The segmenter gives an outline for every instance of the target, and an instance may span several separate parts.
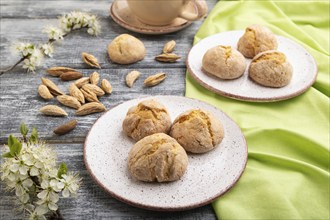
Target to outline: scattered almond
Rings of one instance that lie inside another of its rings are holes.
[[[82,106],[76,111],[76,115],[86,115],[94,113],[101,112],[105,111],[105,108],[103,104],[96,102],[90,102],[92,103],[88,103]]]
[[[157,84],[161,83],[164,79],[165,81],[166,75],[165,73],[157,73],[157,74],[150,76],[144,80],[145,87],[146,86],[150,87],[152,86],[159,85]]]
[[[95,72],[94,72],[90,75],[89,80],[90,78],[90,83],[96,85],[99,83],[100,77],[99,73]]]
[[[90,82],[90,78],[88,77],[83,77],[79,79],[74,82],[77,87],[80,88],[84,85],[89,83]]]
[[[81,104],[84,104],[85,103],[85,99],[83,94],[74,83],[72,83],[69,88],[69,92],[71,96],[75,97]]]
[[[95,93],[94,93],[89,90],[85,90],[81,88],[80,90],[83,94],[86,100],[90,102],[99,102],[99,101]]]
[[[172,63],[177,61],[177,60],[181,58],[181,57],[173,53],[163,53],[165,54],[161,54],[155,57],[156,60],[162,62]]]
[[[77,125],[77,120],[72,120],[68,122],[55,128],[53,131],[55,134],[59,135],[63,135],[69,132],[74,129]]]
[[[163,52],[164,53],[169,53],[173,52],[174,49],[176,45],[176,42],[173,40],[172,40],[168,42],[164,45]]]
[[[76,71],[76,70],[71,68],[65,67],[53,67],[51,68],[50,68],[46,70],[49,75],[58,77],[62,74],[66,72]]]
[[[99,68],[100,70],[101,66],[99,64],[97,59],[92,55],[85,52],[82,53],[82,58],[84,62],[90,66],[97,68]]]
[[[68,114],[61,108],[55,105],[47,105],[43,107],[42,106],[39,111],[44,114],[46,115],[53,116],[67,116]]]
[[[38,92],[41,97],[46,100],[49,100],[53,98],[54,97],[50,92],[48,88],[44,85],[40,85],[38,88]]]
[[[67,95],[59,95],[61,96],[57,96],[57,100],[62,104],[69,107],[76,109],[78,109],[81,105],[81,104],[75,97]]]
[[[80,78],[83,77],[83,74],[79,72],[75,71],[69,71],[71,72],[66,72],[60,75],[61,80],[66,81],[75,80]]]
[[[64,93],[50,80],[46,78],[42,77],[41,80],[44,85],[47,86],[48,90],[49,88],[50,93],[54,95],[55,96],[59,95],[63,95]]]
[[[94,93],[98,96],[103,96],[105,93],[101,88],[96,85],[92,84],[85,84],[82,88],[83,90],[88,91],[88,90]]]
[[[105,79],[104,78],[101,82],[101,87],[105,93],[110,94],[112,93],[112,87],[109,81]]]
[[[135,71],[135,70],[127,74],[126,79],[126,85],[131,88],[136,80],[138,79],[141,74],[139,71]]]

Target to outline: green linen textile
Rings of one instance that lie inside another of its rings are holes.
[[[329,141],[329,75],[329,35],[329,1],[220,1],[212,10],[196,35],[194,43],[210,35],[231,30],[243,30],[251,24],[262,24],[270,28],[275,34],[284,36],[294,40],[305,47],[314,57],[318,65],[318,77],[313,86],[303,94],[289,100],[272,103],[254,103],[234,100],[223,97],[207,90],[198,84],[187,74],[186,87],[186,96],[203,100],[216,106],[228,114],[241,128],[247,140],[249,151],[248,161],[246,169],[236,186],[212,204],[219,219],[329,219]]]

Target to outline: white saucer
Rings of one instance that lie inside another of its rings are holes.
[[[143,23],[135,16],[133,14],[130,10],[126,1],[122,0],[115,0],[113,4],[111,5],[110,10],[110,15],[115,22],[121,26],[125,28],[134,32],[153,35],[157,35],[170,33],[178,31],[190,25],[192,22],[186,20],[181,18],[174,19],[172,23],[168,25],[162,26],[156,26],[148,25]],[[190,4],[190,9],[188,10],[196,11],[196,8]]]

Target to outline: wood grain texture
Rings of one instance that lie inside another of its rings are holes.
[[[206,206],[188,211],[171,213],[149,211],[133,207],[118,201],[107,194],[91,179],[86,170],[83,161],[83,142],[90,127],[101,114],[76,117],[73,109],[62,106],[70,115],[66,118],[58,118],[40,115],[38,109],[47,104],[56,104],[60,106],[56,99],[45,101],[38,96],[37,89],[43,76],[52,79],[67,94],[70,82],[63,82],[58,79],[47,75],[45,69],[55,66],[66,66],[78,69],[86,76],[96,70],[85,65],[81,59],[81,52],[88,52],[97,57],[102,67],[99,71],[101,77],[109,80],[113,87],[113,93],[99,99],[108,109],[124,101],[145,96],[158,95],[176,95],[183,96],[185,89],[185,59],[190,49],[194,36],[203,21],[196,21],[190,26],[179,32],[160,36],[150,36],[131,32],[119,26],[109,17],[108,12],[112,0],[101,1],[96,0],[1,0],[0,5],[1,11],[0,30],[0,69],[9,66],[16,62],[18,58],[11,54],[11,44],[16,41],[29,41],[37,44],[47,41],[47,36],[40,31],[48,24],[57,25],[57,16],[75,10],[89,11],[99,17],[102,27],[102,34],[97,37],[91,37],[83,30],[72,33],[56,46],[54,57],[45,59],[43,67],[39,68],[35,74],[26,74],[20,65],[13,71],[0,77],[0,145],[5,144],[9,134],[19,135],[18,131],[20,123],[24,121],[29,127],[35,126],[39,132],[39,136],[55,146],[60,161],[66,162],[70,170],[79,172],[83,179],[83,183],[76,199],[62,199],[59,205],[65,219],[185,219],[216,219],[211,205]],[[110,41],[117,36],[124,33],[130,33],[143,41],[148,51],[144,60],[134,64],[125,66],[112,63],[108,57],[106,48]],[[13,207],[12,193],[5,192],[4,184],[0,181],[0,219],[21,219],[21,216],[16,216]],[[176,63],[170,64],[155,62],[154,57],[162,52],[163,44],[173,39],[177,42],[175,53],[183,57]],[[52,130],[57,126],[73,118],[78,120],[78,127],[66,135],[60,137],[53,134]],[[148,76],[161,71],[167,73],[167,80],[155,87],[147,88],[143,86],[143,80]],[[131,89],[125,85],[125,77],[128,72],[135,69],[143,73]],[[208,0],[209,9],[213,7],[217,0]],[[0,154],[6,149],[1,145]]]

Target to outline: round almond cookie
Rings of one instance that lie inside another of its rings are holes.
[[[145,47],[142,41],[128,34],[122,34],[118,36],[108,45],[108,54],[110,58],[110,60],[116,63],[123,64],[129,64],[134,63],[143,59],[144,59],[146,51]]]
[[[292,77],[293,69],[292,65],[288,62],[286,57],[284,53],[277,51],[268,51],[258,54],[251,62],[249,69],[249,77],[257,83],[264,86],[269,87],[282,87],[288,85]]]
[[[265,51],[270,50],[276,50],[278,46],[277,40],[275,35],[266,27],[261,25],[256,25],[256,24],[250,26],[246,28],[244,35],[240,38],[237,45],[238,49],[244,56],[248,58],[252,58],[258,54]]]
[[[230,46],[224,46],[220,45],[209,49],[204,55],[202,61],[202,67],[206,72],[215,76],[221,79],[234,79],[242,76],[245,71],[246,67],[245,59],[243,55],[235,49]]]
[[[146,100],[141,102],[136,106],[131,107],[128,111],[122,125],[123,130],[126,134],[128,136],[137,141],[149,135],[157,133],[168,133],[170,129],[171,125],[171,120],[167,110],[165,106],[155,100],[151,99],[152,100]]]
[[[163,133],[157,133],[146,137],[137,142],[132,148],[129,153],[128,160],[128,165],[129,171],[133,177],[140,181],[153,182],[166,182],[178,180],[182,176],[183,176],[187,168],[188,164],[188,157],[185,151],[179,143],[173,138]]]
[[[221,122],[210,113],[206,111],[198,109],[194,109],[183,113],[176,118],[172,126],[170,131],[170,135],[177,140],[186,151],[194,153],[204,153],[209,151],[213,149],[218,146],[221,142],[224,136],[224,131]]]

